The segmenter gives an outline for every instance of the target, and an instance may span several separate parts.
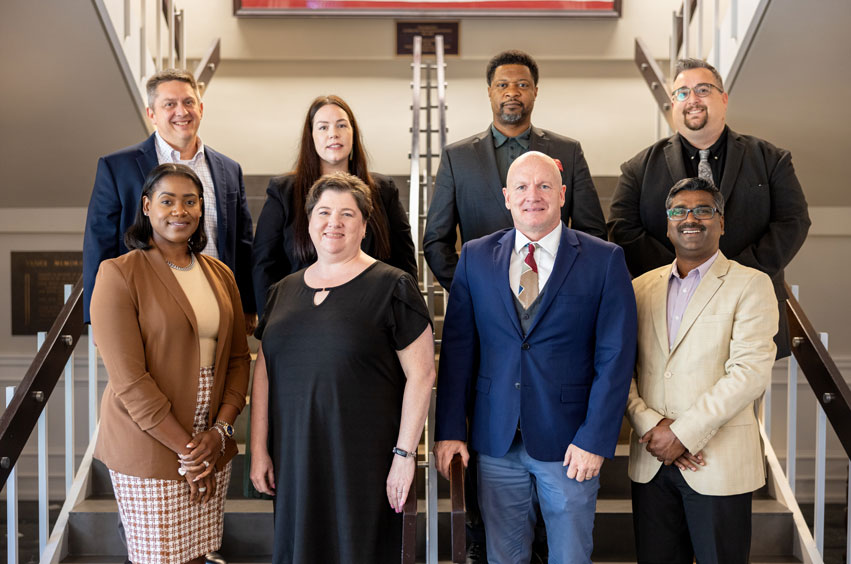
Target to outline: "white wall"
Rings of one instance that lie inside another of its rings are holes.
[[[222,37],[222,62],[205,97],[205,115],[201,134],[206,142],[240,161],[248,174],[275,174],[291,168],[308,104],[317,95],[336,93],[351,104],[363,131],[375,171],[405,175],[409,169],[411,81],[410,57],[396,57],[394,19],[239,19],[230,17],[231,0],[193,0],[183,2],[189,23],[188,56],[199,58],[213,37]],[[483,130],[492,121],[484,76],[487,59],[508,47],[525,50],[534,55],[541,68],[540,90],[532,122],[582,141],[593,175],[616,175],[619,164],[655,138],[655,106],[632,60],[636,35],[643,36],[656,57],[667,56],[670,15],[676,2],[667,0],[650,2],[625,2],[622,19],[463,19],[460,26],[460,56],[447,58],[448,141],[455,141]]]

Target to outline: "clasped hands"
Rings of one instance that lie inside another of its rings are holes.
[[[646,450],[666,466],[674,464],[681,470],[697,471],[698,466],[706,466],[701,452],[694,454],[689,452],[670,428],[674,420],[669,418],[664,418],[640,438],[639,443],[646,444]]]
[[[221,439],[219,433],[213,429],[209,429],[194,436],[185,447],[191,450],[187,453],[178,453],[178,459],[180,463],[180,472],[190,485],[190,504],[200,503],[206,504],[212,497],[216,490],[215,465],[222,453],[221,448]]]

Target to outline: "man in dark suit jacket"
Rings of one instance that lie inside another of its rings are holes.
[[[206,227],[210,243],[204,252],[220,259],[233,271],[240,292],[248,333],[252,333],[256,320],[251,273],[252,221],[247,205],[241,168],[238,163],[204,145],[197,134],[203,114],[203,105],[193,76],[184,70],[168,69],[155,74],[147,82],[148,104],[147,115],[158,130],[143,142],[99,159],[96,178],[88,209],[84,238],[83,260],[84,282],[84,321],[90,322],[89,307],[96,276],[101,261],[127,253],[123,238],[124,232],[133,222],[146,175],[161,162],[181,162],[193,168],[204,184]]]
[[[460,227],[462,243],[512,226],[512,218],[503,204],[502,189],[505,185],[507,170],[515,158],[528,150],[539,151],[559,160],[562,165],[561,181],[567,188],[561,217],[567,226],[606,239],[605,222],[595,188],[579,142],[531,125],[531,116],[537,94],[538,67],[531,55],[518,51],[507,51],[497,55],[489,62],[486,75],[494,123],[484,132],[449,145],[444,149],[436,176],[434,193],[429,208],[423,240],[423,250],[428,264],[441,286],[449,289],[458,259],[456,247],[456,228]]]
[[[636,345],[636,307],[628,271],[620,247],[563,226],[560,212],[566,190],[554,160],[539,152],[529,152],[512,163],[503,201],[516,226],[464,244],[453,281],[444,325],[438,384],[435,452],[439,470],[446,476],[451,458],[459,452],[466,463],[469,416],[472,446],[479,456],[479,500],[487,533],[488,563],[495,564],[529,562],[535,518],[534,490],[547,526],[550,558],[557,562],[590,563],[594,514],[602,461],[614,454],[634,365]]]
[[[790,153],[758,138],[734,132],[726,124],[727,95],[720,76],[714,67],[702,60],[685,59],[678,62],[672,92],[673,118],[678,133],[652,145],[622,165],[622,173],[613,196],[608,224],[610,240],[623,247],[631,274],[635,277],[674,260],[674,247],[666,236],[665,198],[670,187],[683,178],[702,176],[718,186],[726,201],[725,220],[728,227],[720,242],[720,250],[729,259],[764,272],[771,277],[780,308],[780,327],[776,338],[778,359],[790,355],[788,328],[782,305],[787,296],[784,285],[784,269],[805,241],[810,224],[805,197],[792,165]],[[701,151],[707,151],[705,161],[701,166]]]

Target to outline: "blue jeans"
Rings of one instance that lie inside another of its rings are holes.
[[[529,562],[536,519],[534,500],[536,492],[547,531],[550,564],[589,564],[593,545],[592,537],[597,495],[599,488],[599,476],[581,483],[566,477],[566,470],[561,461],[551,462],[538,461],[528,456],[519,433],[507,454],[500,458],[479,454],[478,484],[479,502],[486,529],[488,564],[515,564],[521,562]]]

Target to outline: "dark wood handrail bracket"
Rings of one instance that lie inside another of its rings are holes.
[[[411,484],[407,498],[403,507],[402,544],[402,549],[401,560],[402,564],[414,564],[416,560],[416,538],[418,502],[417,497],[417,473],[416,470]]]
[[[460,454],[455,454],[450,464],[450,489],[451,509],[450,522],[452,563],[462,563],[466,562],[466,538],[465,515],[464,476],[463,462]]]
[[[18,459],[62,373],[66,364],[78,341],[83,329],[82,276],[73,287],[69,298],[64,305],[49,331],[43,344],[16,390],[12,401],[0,417],[0,490],[4,487],[11,471]]]
[[[786,286],[787,296],[786,307],[793,353],[811,388],[837,435],[847,455],[851,458],[851,391],[830,355],[787,284]]]

